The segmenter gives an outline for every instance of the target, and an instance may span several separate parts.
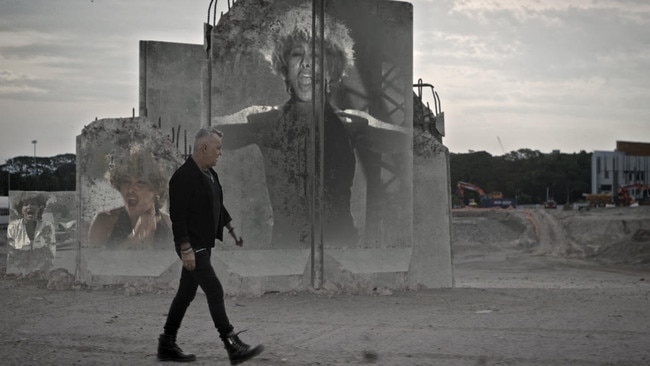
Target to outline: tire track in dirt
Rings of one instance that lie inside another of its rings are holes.
[[[555,215],[547,210],[529,210],[531,221],[535,227],[539,245],[534,253],[540,255],[545,255],[572,258],[583,258],[587,255],[584,250],[572,240],[570,236],[562,224]]]

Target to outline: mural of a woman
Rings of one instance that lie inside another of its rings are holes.
[[[19,219],[11,222],[8,227],[7,232],[8,242],[11,247],[18,250],[31,250],[39,248],[52,246],[51,250],[54,252],[56,242],[54,224],[42,221],[42,215],[47,201],[47,197],[41,194],[28,193],[22,198],[21,198],[16,206],[16,210],[20,215]]]
[[[108,178],[112,186],[119,192],[125,205],[113,209],[98,213],[91,225],[88,233],[89,243],[93,246],[124,249],[128,248],[147,249],[168,247],[171,239],[171,223],[168,215],[160,210],[166,201],[167,193],[167,179],[150,152],[145,151],[139,145],[135,145],[121,156],[111,158],[109,164]]]
[[[273,211],[272,247],[307,247],[310,231],[307,193],[308,173],[309,124],[313,123],[312,91],[313,85],[312,39],[311,35],[312,21],[311,7],[297,7],[289,10],[270,24],[271,35],[261,51],[275,73],[283,78],[290,99],[284,105],[261,113],[248,114],[244,111],[225,117],[218,117],[214,120],[229,138],[224,149],[234,149],[253,144],[258,146],[263,156],[267,186]],[[356,168],[355,147],[364,146],[371,150],[383,153],[398,146],[396,139],[407,140],[407,135],[397,127],[380,121],[361,111],[339,110],[327,98],[324,110],[324,239],[326,244],[340,246],[356,243],[359,237],[350,209],[351,191]],[[354,65],[354,42],[344,24],[328,16],[325,19],[324,65],[323,69],[327,96],[337,87],[348,69]]]
[[[15,207],[20,218],[10,222],[7,229],[7,236],[9,247],[7,262],[10,263],[20,271],[47,270],[51,267],[53,258],[56,254],[56,236],[54,224],[43,220],[43,214],[48,198],[46,194],[40,193],[27,192],[19,198]]]

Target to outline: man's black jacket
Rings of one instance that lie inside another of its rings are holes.
[[[181,244],[188,241],[194,249],[214,247],[215,237],[223,241],[223,227],[232,220],[223,203],[221,206],[218,227],[215,228],[214,212],[213,208],[214,194],[206,177],[195,162],[190,156],[183,165],[176,170],[169,182],[170,217],[172,222],[172,230],[176,249],[179,250]],[[208,169],[217,183],[221,187],[216,173],[212,168]],[[218,202],[223,202],[223,194],[222,192]]]

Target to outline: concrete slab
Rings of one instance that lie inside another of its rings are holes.
[[[287,250],[248,250],[226,251],[214,251],[212,255],[225,265],[230,273],[245,277],[277,276],[290,275],[302,275],[306,267],[309,263],[310,255],[310,250],[297,249],[293,250],[285,249]]]
[[[283,292],[304,290],[311,287],[311,250],[280,250],[250,250],[214,251],[212,261],[216,272],[229,295],[259,295],[271,292]],[[325,249],[325,280],[342,289],[351,289],[381,287],[396,288],[404,288],[411,261],[412,247],[399,248]]]
[[[140,251],[128,250],[112,250],[84,248],[81,253],[82,257],[82,261],[85,265],[85,270],[94,277],[99,276],[103,276],[110,277],[114,276],[129,277],[156,277],[160,276],[175,262],[179,260],[177,255],[173,250],[165,251],[154,251],[144,250]]]
[[[260,295],[271,292],[286,292],[307,289],[310,283],[310,250],[301,249],[267,250],[249,249],[251,250],[230,250],[224,251],[218,250],[213,252],[212,261],[214,269],[221,281],[226,293],[230,295]]]
[[[53,264],[52,269],[62,268],[69,272],[67,273],[73,274],[75,273],[77,264],[77,258],[78,250],[57,250],[56,254],[53,260]]]
[[[378,248],[356,249],[329,249],[325,250],[325,254],[331,257],[340,264],[342,269],[354,274],[368,274],[379,273],[402,272],[408,272],[412,252],[412,248],[408,247],[404,248]]]

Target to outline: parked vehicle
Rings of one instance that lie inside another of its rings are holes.
[[[547,200],[544,204],[544,208],[549,209],[556,209],[557,207],[557,203],[553,200]]]
[[[641,184],[630,184],[623,186],[619,187],[618,196],[618,204],[621,206],[629,206],[633,205],[638,202],[634,195],[640,195],[641,197],[645,197],[649,188],[647,185]]]

